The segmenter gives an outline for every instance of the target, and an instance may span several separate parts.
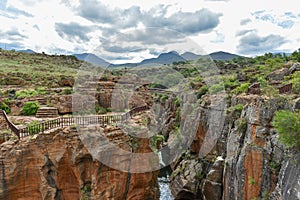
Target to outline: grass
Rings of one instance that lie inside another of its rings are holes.
[[[25,83],[21,85],[30,85],[51,86],[61,78],[61,75],[72,77],[75,77],[82,66],[85,66],[85,68],[96,68],[92,66],[92,65],[82,61],[80,61],[73,56],[61,55],[56,55],[36,54],[32,54],[17,52],[13,50],[9,51],[0,49],[0,85],[5,85],[10,83],[10,80],[15,79]]]

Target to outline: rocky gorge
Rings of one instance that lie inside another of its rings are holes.
[[[297,102],[289,103],[283,98],[270,99],[255,95],[234,96],[230,101],[231,108],[239,104],[243,104],[243,110],[227,110],[224,126],[218,138],[216,143],[206,155],[199,155],[201,148],[212,130],[207,127],[208,112],[204,111],[200,112],[200,119],[198,129],[191,146],[175,162],[171,163],[170,188],[175,199],[299,199],[300,186],[299,182],[300,168],[300,157],[298,151],[288,150],[278,141],[278,137],[271,124],[275,111],[279,109],[295,109]],[[1,152],[0,195],[1,199],[153,199],[159,199],[158,176],[158,171],[143,173],[126,173],[109,167],[100,162],[96,154],[91,153],[84,145],[88,137],[80,137],[76,129],[70,128],[59,129],[17,141],[10,141],[3,143],[0,147]],[[130,137],[117,127],[110,126],[101,130],[108,138],[123,149],[131,151],[132,143]],[[174,99],[170,98],[164,104],[166,111],[165,117],[172,116],[164,124],[165,135],[167,139],[165,146],[172,142],[172,132],[168,131],[168,127],[173,126],[176,121]],[[142,140],[134,147],[136,152],[147,152],[152,151],[149,140]],[[151,112],[145,115],[151,117]],[[136,121],[141,123],[141,118]]]
[[[42,91],[33,85],[24,88],[14,85],[9,85],[10,81],[0,82],[5,85],[0,91],[1,114],[5,110],[10,113],[7,117],[18,127],[30,127],[32,123],[52,122],[65,117],[70,121],[74,117],[82,115],[100,117],[117,114],[129,116],[127,121],[120,123],[116,120],[80,127],[77,123],[57,126],[46,131],[42,129],[20,138],[14,135],[3,114],[0,115],[0,199],[56,199],[84,199],[135,199],[218,200],[244,199],[251,200],[291,200],[300,199],[300,161],[299,146],[294,147],[288,146],[280,139],[280,135],[273,123],[277,112],[283,110],[298,114],[300,110],[299,88],[300,72],[299,63],[282,62],[273,66],[261,66],[266,60],[257,57],[257,61],[240,60],[217,63],[221,69],[220,73],[205,73],[211,79],[220,79],[222,83],[215,82],[209,86],[190,62],[176,63],[167,67],[173,68],[165,77],[161,76],[155,77],[159,83],[149,83],[153,80],[142,80],[135,71],[126,74],[122,68],[107,72],[108,76],[101,78],[84,74],[79,81],[72,78],[64,78],[61,84],[57,84]],[[37,102],[42,109],[48,106],[55,110],[55,118],[39,118],[38,113],[27,116],[21,112],[27,102]],[[142,70],[142,75],[152,74],[158,69],[149,67]],[[130,114],[132,110],[141,106],[148,108],[135,115]],[[172,82],[177,86],[168,88],[162,84]],[[299,140],[299,130],[294,136],[294,140]],[[174,74],[180,74],[178,83]],[[31,79],[25,84],[32,84]],[[207,67],[204,60],[203,68]],[[88,113],[89,108],[94,112]],[[259,63],[253,67],[254,62]]]

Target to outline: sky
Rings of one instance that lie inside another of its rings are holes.
[[[184,1],[178,0],[153,0],[149,1],[133,0],[109,0],[102,1],[94,0],[0,0],[0,49],[31,49],[37,52],[44,52],[48,54],[56,54],[93,53],[111,62],[137,62],[147,58],[155,57],[163,52],[174,50],[180,53],[190,51],[200,54],[210,53],[218,51],[224,51],[245,56],[254,56],[263,54],[267,52],[292,52],[300,48],[300,17],[299,0],[188,0]]]

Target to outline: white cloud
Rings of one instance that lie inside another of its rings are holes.
[[[182,33],[197,43],[202,49],[208,53],[221,50],[236,53],[241,53],[249,55],[257,55],[264,51],[281,50],[290,52],[300,47],[299,35],[300,25],[300,14],[297,1],[267,0],[193,0],[188,1],[170,0],[153,0],[149,1],[131,0],[120,1],[116,0],[105,1],[59,0],[48,1],[44,0],[39,1],[27,0],[5,0],[0,2],[0,44],[10,44],[14,48],[30,48],[36,51],[44,51],[48,53],[53,53],[83,51],[90,52],[102,44],[104,37],[109,41],[110,37],[123,33],[133,31],[138,27],[156,26],[173,29]],[[140,34],[130,39],[143,40],[139,45],[148,45],[160,42],[161,44],[181,42],[174,36],[166,36],[162,32],[155,37],[151,37],[151,33]],[[126,46],[114,46],[110,43],[104,53],[112,58],[112,51],[122,53],[119,58],[126,56],[124,52]],[[151,56],[154,50],[144,51],[143,56]],[[130,52],[130,59],[138,54]],[[258,40],[259,44],[252,43],[254,39]],[[279,43],[271,39],[275,37]],[[277,45],[269,45],[270,41]]]

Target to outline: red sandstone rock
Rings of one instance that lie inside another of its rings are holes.
[[[80,199],[88,196],[92,199],[133,199],[158,199],[159,195],[157,188],[157,172],[153,172],[138,174],[130,174],[116,170],[102,164],[89,152],[80,139],[77,133],[67,128],[65,129],[58,129],[49,133],[46,133],[29,138],[25,138],[15,144],[11,142],[6,142],[0,146],[0,199],[6,199],[10,200],[21,199],[27,200],[52,199],[64,199],[69,200]],[[149,147],[142,145],[138,151],[142,152],[145,147],[149,149]],[[125,134],[117,136],[126,139]],[[111,140],[120,141],[112,136]],[[111,131],[121,131],[112,128]]]

